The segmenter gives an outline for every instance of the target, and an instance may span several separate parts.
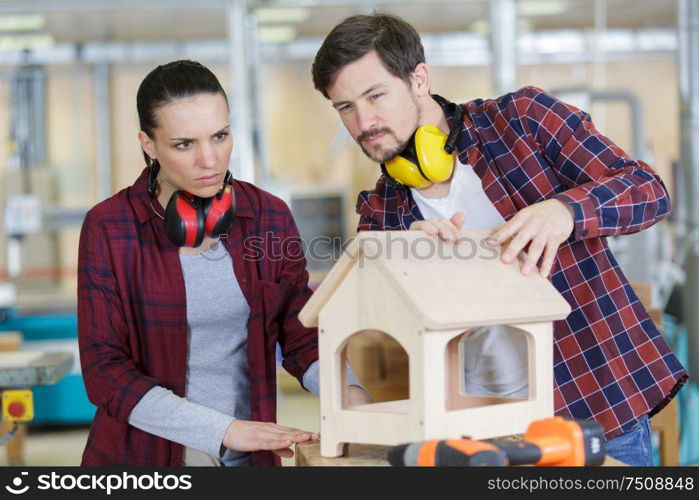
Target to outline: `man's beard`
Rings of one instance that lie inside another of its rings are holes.
[[[363,152],[373,161],[379,163],[384,163],[398,156],[405,148],[409,140],[399,140],[394,132],[388,128],[381,128],[379,129],[374,129],[361,134],[357,140]],[[388,150],[384,150],[382,149],[371,151],[364,146],[363,141],[367,138],[373,137],[384,133],[388,134],[395,139],[396,145]]]
[[[367,131],[360,134],[356,140],[362,150],[372,161],[383,164],[399,155],[406,147],[412,136],[412,132],[405,140],[400,140],[392,130],[388,126]],[[380,135],[385,133],[393,137],[396,143],[395,147],[385,150],[381,149],[371,152],[363,143],[366,139]],[[416,99],[411,95],[416,113],[415,123],[411,130],[415,131],[419,126],[420,122],[420,111]]]

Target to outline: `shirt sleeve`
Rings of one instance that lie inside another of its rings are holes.
[[[300,236],[290,211],[288,207],[284,206],[284,234],[282,255],[286,256],[283,261],[279,281],[284,290],[281,300],[283,300],[278,340],[283,358],[282,365],[288,373],[294,376],[303,384],[303,375],[311,364],[318,359],[318,332],[316,327],[308,328],[303,326],[298,318],[298,314],[311,296],[312,292],[308,285],[308,276],[306,261]]]
[[[320,397],[320,384],[319,361],[314,361],[309,367],[303,375],[303,386],[310,392],[316,396]],[[347,386],[350,386],[354,385],[366,390],[359,382],[348,361],[346,364],[347,368]]]
[[[181,444],[185,446],[198,449],[218,458],[222,458],[222,443],[229,425],[235,418],[178,396],[171,391],[161,386],[155,386],[147,392],[133,409],[128,419],[128,423],[146,432]]]
[[[670,201],[666,187],[655,171],[645,162],[631,158],[619,147],[595,128],[589,114],[559,100],[535,87],[527,87],[521,91],[516,104],[523,129],[533,136],[558,177],[569,188],[552,197],[571,205],[575,220],[573,236],[575,240],[632,233],[645,229],[666,217],[670,211]]]
[[[144,374],[136,365],[131,355],[127,324],[122,303],[122,293],[115,278],[105,225],[96,221],[89,211],[82,225],[79,243],[78,268],[78,299],[77,310],[80,359],[84,382],[89,400],[98,407],[104,409],[109,416],[125,423],[132,409],[149,390],[157,384],[156,380]]]

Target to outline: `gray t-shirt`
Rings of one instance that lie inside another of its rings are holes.
[[[219,455],[221,444],[227,428],[234,418],[246,420],[250,419],[250,389],[246,348],[247,340],[247,325],[250,309],[235,276],[230,254],[217,252],[212,249],[196,255],[179,254],[184,279],[187,305],[188,342],[186,389],[186,400],[161,387],[155,387],[144,396],[131,413],[130,423],[149,432],[203,451],[222,460],[225,465],[246,465],[250,454],[226,450],[223,456]]]
[[[250,420],[250,388],[246,347],[249,307],[236,278],[231,257],[227,252],[222,255],[213,248],[197,255],[179,255],[185,284],[188,330],[186,397],[182,398],[162,386],[157,386],[148,391],[134,408],[129,418],[129,424],[147,432],[184,445],[184,465],[249,465],[249,453],[238,452],[221,448],[227,428],[234,419]],[[303,377],[303,385],[315,395],[319,395],[319,365],[317,361],[310,365]],[[350,367],[348,371],[348,385],[360,385]]]

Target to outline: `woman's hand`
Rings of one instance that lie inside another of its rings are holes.
[[[236,419],[229,426],[224,437],[223,444],[226,448],[237,451],[246,452],[262,450],[270,450],[284,458],[292,458],[294,454],[290,447],[294,443],[319,439],[320,434],[283,426],[268,422],[249,421]]]
[[[567,204],[556,199],[552,199],[536,203],[520,211],[511,219],[498,227],[488,241],[488,245],[497,246],[511,240],[501,257],[502,261],[507,264],[511,263],[528,244],[527,258],[521,268],[523,274],[528,275],[535,267],[543,252],[543,259],[540,270],[540,275],[547,278],[553,266],[557,251],[560,245],[569,238],[574,228],[574,218],[572,208]]]
[[[418,221],[415,221],[410,225],[409,230],[421,230],[430,235],[434,236],[439,235],[439,237],[448,242],[455,241],[459,238],[460,229],[463,225],[465,220],[465,216],[463,212],[457,212],[449,219],[434,219]]]

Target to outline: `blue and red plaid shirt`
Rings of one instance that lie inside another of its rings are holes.
[[[573,309],[566,319],[554,323],[554,405],[556,415],[581,419],[593,418],[603,425],[608,439],[630,430],[641,416],[658,413],[687,381],[687,373],[658,331],[618,266],[607,244],[606,237],[640,231],[663,219],[670,211],[669,196],[660,178],[646,163],[631,159],[625,152],[596,130],[588,114],[534,87],[527,87],[493,100],[476,100],[460,105],[465,112],[464,125],[457,139],[457,154],[462,164],[470,164],[480,178],[486,195],[505,220],[510,220],[520,209],[554,197],[573,207],[575,222],[574,233],[559,248],[550,280]],[[408,188],[391,185],[382,175],[373,190],[360,192],[358,199],[359,230],[407,230],[412,222],[424,219]],[[445,99],[434,96],[444,109],[450,127],[454,122]]]
[[[146,191],[147,168],[134,184],[92,208],[85,217],[80,238],[78,273],[78,322],[81,365],[88,397],[97,408],[83,456],[83,465],[127,465],[178,466],[182,464],[183,446],[128,425],[128,417],[143,395],[158,384],[184,398],[187,366],[187,319],[185,289],[177,247],[168,240],[162,219],[156,215]],[[236,277],[250,308],[247,345],[248,369],[251,388],[251,420],[276,422],[276,342],[281,346],[284,368],[301,381],[308,366],[318,358],[316,328],[303,328],[296,316],[311,294],[303,251],[291,213],[283,201],[245,182],[233,181],[237,214],[229,235],[221,240],[232,259]],[[271,452],[252,453],[252,465],[280,465],[279,458]]]

